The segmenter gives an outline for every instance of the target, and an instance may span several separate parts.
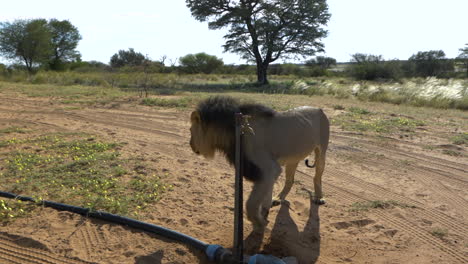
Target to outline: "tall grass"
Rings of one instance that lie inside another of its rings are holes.
[[[415,106],[424,106],[438,108],[453,108],[457,109],[468,110],[468,80],[425,78],[427,79],[409,79],[402,82],[394,83],[366,82],[355,82],[344,80],[337,81],[333,79],[320,82],[301,81],[301,80],[293,82],[291,86],[291,92],[312,95],[331,95],[340,98],[356,98],[360,100],[366,101],[385,102],[395,104],[403,104]]]
[[[41,85],[55,85],[60,86],[55,93],[60,94],[60,90],[67,90],[63,87],[76,85],[101,88],[91,89],[92,93],[103,92],[116,91],[108,88],[118,88],[124,91],[138,91],[147,90],[151,94],[174,94],[181,91],[204,92],[212,92],[233,91],[290,94],[297,94],[322,96],[326,95],[338,98],[355,98],[359,100],[432,107],[439,108],[450,108],[468,110],[468,79],[452,79],[420,78],[406,79],[399,82],[391,82],[355,81],[345,78],[307,78],[299,79],[295,76],[281,75],[270,75],[270,84],[266,86],[256,86],[254,75],[214,74],[196,74],[154,73],[148,74],[135,72],[129,73],[95,72],[90,73],[70,72],[40,72],[32,76],[17,74],[5,77],[0,76],[0,80],[12,82],[28,83],[38,85],[37,94],[42,92]]]

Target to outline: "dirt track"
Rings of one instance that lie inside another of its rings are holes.
[[[302,165],[298,169],[295,184],[288,199],[291,204],[273,208],[269,216],[270,223],[260,248],[256,247],[258,238],[248,236],[246,243],[249,252],[262,251],[280,256],[295,256],[303,263],[468,263],[468,163],[466,156],[454,157],[424,150],[423,146],[428,141],[437,141],[431,128],[414,138],[396,137],[378,140],[332,127],[331,143],[323,180],[327,205],[318,207],[311,203],[308,190],[313,190],[312,179],[314,172]],[[36,99],[0,96],[0,128],[16,126],[47,132],[68,131],[81,131],[100,135],[126,144],[123,154],[136,156],[153,164],[158,171],[168,173],[167,181],[176,186],[154,208],[145,221],[171,228],[207,242],[230,247],[232,238],[233,171],[221,157],[210,162],[194,155],[188,144],[189,132],[188,111],[151,108],[126,104],[110,107],[72,109],[56,103],[51,99]],[[17,220],[6,226],[0,226],[0,263],[207,263],[204,257],[184,246],[165,239],[120,226],[88,219],[70,213],[38,208],[30,218]],[[406,206],[360,211],[350,211],[352,203],[377,200],[395,201]],[[442,239],[430,233],[436,228],[446,230],[447,234]],[[275,187],[277,193],[282,186],[284,175]],[[246,221],[246,236],[252,231]],[[332,117],[334,110],[324,109]],[[246,194],[251,189],[247,183]]]

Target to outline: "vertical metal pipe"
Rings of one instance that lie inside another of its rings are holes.
[[[234,257],[237,263],[243,263],[243,192],[242,165],[242,153],[241,149],[242,145],[242,127],[243,117],[241,113],[236,113],[235,116],[235,199],[234,222],[234,238],[233,249]]]

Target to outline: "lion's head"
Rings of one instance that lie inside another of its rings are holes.
[[[212,141],[213,136],[212,133],[212,129],[206,124],[203,126],[199,111],[193,111],[191,115],[191,122],[190,133],[191,131],[190,145],[194,153],[203,155],[206,158],[213,158],[216,150],[213,146]]]
[[[225,155],[229,162],[234,163],[235,139],[235,113],[241,113],[249,115],[253,117],[272,117],[275,113],[273,109],[257,104],[242,104],[237,100],[231,97],[225,96],[214,96],[203,101],[197,106],[196,110],[191,113],[191,126],[190,130],[191,134],[190,145],[192,149],[196,154],[200,154],[207,158],[212,158],[217,150]]]

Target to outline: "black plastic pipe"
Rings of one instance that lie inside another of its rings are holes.
[[[0,191],[0,196],[17,200],[35,202],[48,207],[62,211],[66,211],[75,213],[97,219],[108,221],[135,228],[159,235],[177,241],[190,245],[198,250],[204,251],[208,248],[208,244],[189,236],[170,229],[165,228],[160,226],[143,222],[133,219],[109,213],[101,211],[93,211],[88,208],[84,208],[60,203],[43,200],[41,202],[29,197],[22,196],[7,192]]]
[[[156,225],[143,222],[133,219],[101,211],[92,211],[91,209],[44,200],[35,200],[34,198],[13,194],[14,193],[0,191],[0,197],[2,197],[24,201],[32,202],[61,211],[66,211],[75,213],[89,217],[123,225],[138,229],[186,244],[205,253],[210,261],[220,264],[231,263],[235,263],[232,253],[228,250],[219,245],[211,245],[184,234],[179,232]]]

